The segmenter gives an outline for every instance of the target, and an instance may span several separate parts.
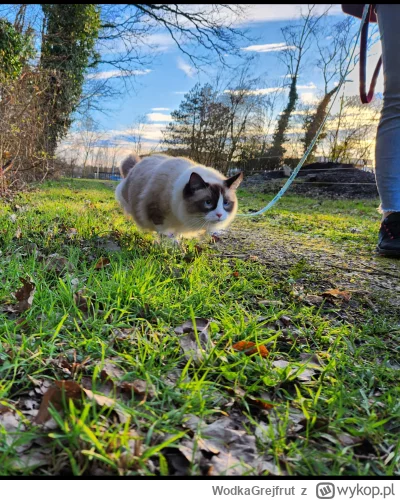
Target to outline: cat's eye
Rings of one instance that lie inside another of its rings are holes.
[[[211,208],[212,204],[212,201],[210,199],[206,199],[208,200],[205,200],[204,204],[206,208]]]
[[[224,200],[223,204],[225,208],[226,207],[229,206],[231,202],[228,200]]]

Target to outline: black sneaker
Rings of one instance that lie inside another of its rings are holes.
[[[382,221],[379,233],[378,240],[377,251],[380,255],[387,256],[400,257],[400,212],[394,212],[388,216]]]

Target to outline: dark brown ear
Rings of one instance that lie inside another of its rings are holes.
[[[231,177],[224,181],[225,185],[229,188],[235,190],[238,188],[243,179],[243,173],[241,172]]]
[[[200,175],[195,172],[194,171],[191,175],[188,183],[191,191],[193,192],[197,190],[206,188],[209,186],[208,185],[203,179]]]

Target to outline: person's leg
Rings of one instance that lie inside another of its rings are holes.
[[[376,8],[381,39],[384,77],[384,102],[376,139],[375,162],[376,181],[381,201],[381,210],[383,214],[383,220],[379,237],[378,250],[382,253],[391,254],[400,253],[400,233],[399,229],[400,213],[400,69],[400,43],[399,39],[400,15],[400,4],[377,4]]]

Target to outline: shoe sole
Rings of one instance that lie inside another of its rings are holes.
[[[400,258],[400,250],[395,250],[381,249],[378,245],[376,248],[376,252],[381,256],[393,257],[397,257]]]

